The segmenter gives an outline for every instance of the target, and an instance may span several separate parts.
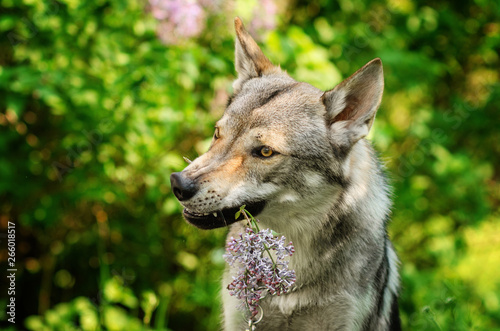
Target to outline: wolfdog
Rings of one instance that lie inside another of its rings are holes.
[[[263,317],[258,326],[258,330],[401,330],[397,300],[399,283],[396,255],[386,231],[391,206],[389,189],[382,166],[366,137],[372,125],[382,97],[384,83],[381,59],[374,59],[330,91],[324,92],[306,83],[296,81],[269,60],[245,29],[240,19],[236,18],[235,66],[238,76],[233,85],[234,93],[230,98],[222,118],[217,122],[209,151],[192,161],[183,171],[171,175],[172,191],[184,207],[183,216],[191,224],[203,230],[230,226],[228,239],[244,232],[243,215],[235,221],[235,214],[242,205],[261,222],[259,228],[270,228],[294,242],[296,252],[290,259],[290,268],[297,272],[294,290],[280,296],[267,296],[261,302]],[[242,312],[236,309],[240,301],[223,290],[224,326],[227,331],[244,330],[247,323]],[[227,269],[222,283],[226,285],[232,281],[231,270]]]

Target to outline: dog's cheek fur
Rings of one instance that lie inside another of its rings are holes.
[[[312,189],[319,187],[323,182],[323,176],[307,162],[294,162],[293,157],[287,156],[281,156],[284,160],[277,166],[269,167],[264,171],[255,171],[252,179],[263,184],[270,183],[281,188],[279,193],[294,192],[299,198],[303,198],[307,195],[310,194]],[[304,181],[308,181],[314,185],[310,186],[304,185]]]
[[[240,155],[232,159],[218,169],[216,174],[210,174],[217,177],[217,185],[221,193],[222,199],[221,203],[224,208],[229,207],[233,207],[251,202],[255,202],[266,199],[275,194],[278,188],[275,182],[271,181],[264,181],[262,173],[267,168],[272,168],[272,166],[262,164],[266,161],[259,160],[253,156],[249,155],[243,156]]]

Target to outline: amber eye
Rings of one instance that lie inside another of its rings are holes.
[[[220,138],[220,134],[219,129],[218,127],[215,128],[214,137],[215,139],[219,139]]]
[[[260,150],[260,154],[264,157],[269,157],[273,155],[273,151],[270,147],[266,146],[263,146]]]

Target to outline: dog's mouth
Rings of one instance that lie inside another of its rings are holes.
[[[212,229],[227,226],[238,221],[245,219],[245,216],[241,214],[236,220],[235,215],[240,209],[240,207],[233,207],[207,213],[197,213],[186,208],[183,211],[184,218],[191,224],[202,229]],[[246,205],[245,209],[254,217],[258,215],[265,207],[265,201],[256,202],[247,204]]]

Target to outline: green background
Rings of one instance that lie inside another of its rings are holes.
[[[261,14],[259,2],[219,1],[217,6],[205,6],[201,33],[165,44],[157,37],[158,21],[152,16],[148,2],[111,0],[79,1],[1,0],[0,34],[0,223],[4,234],[9,221],[16,223],[16,325],[9,324],[3,308],[0,318],[11,329],[50,330],[218,330],[221,310],[219,294],[225,230],[200,231],[182,221],[180,206],[170,192],[169,174],[185,167],[182,155],[192,159],[205,151],[216,120],[222,113],[235,76],[233,67],[234,37],[232,19],[239,14],[273,63],[279,63],[292,77],[328,90],[376,56],[384,62],[386,86],[383,101],[370,137],[387,167],[394,190],[394,209],[389,231],[401,261],[401,316],[405,330],[500,330],[500,88],[499,84],[500,10],[499,1],[426,1],[404,0],[279,1],[275,27],[254,29]],[[6,236],[1,238],[1,269],[7,270]],[[1,286],[0,306],[7,304],[6,286]]]

